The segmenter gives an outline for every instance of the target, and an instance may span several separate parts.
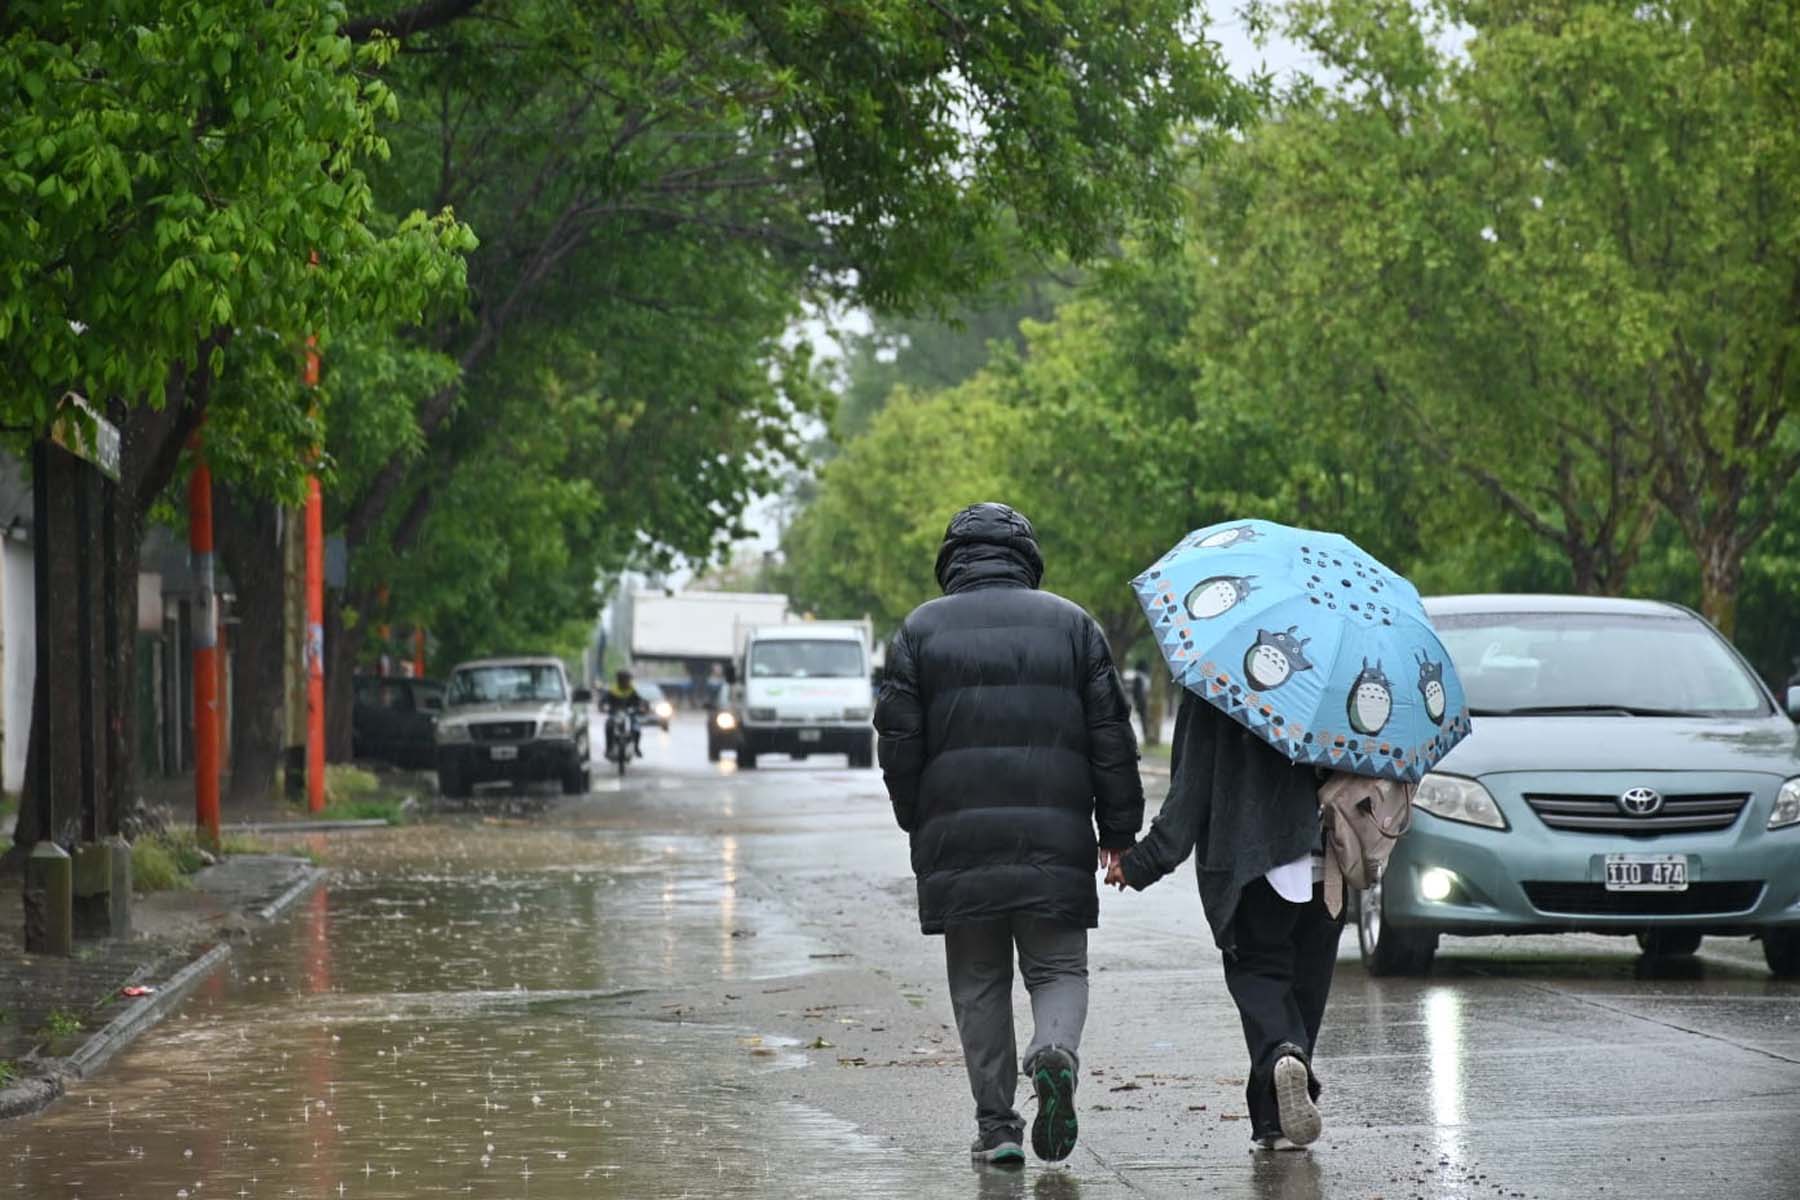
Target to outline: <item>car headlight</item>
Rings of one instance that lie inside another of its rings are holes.
[[[453,722],[439,721],[435,727],[436,739],[441,743],[467,742],[470,737],[468,724],[461,722]]]
[[[565,738],[571,735],[572,729],[572,722],[564,719],[547,719],[541,722],[539,729],[539,736],[543,738]]]
[[[715,718],[715,725],[722,730],[729,731],[737,728],[737,721],[735,715],[729,711],[720,711]]]
[[[1496,802],[1485,788],[1475,780],[1454,776],[1431,773],[1425,776],[1417,787],[1413,800],[1415,806],[1442,819],[1484,827],[1505,830],[1508,825]]]
[[[871,710],[866,707],[851,707],[844,710],[844,719],[848,721],[868,721],[872,715]]]
[[[747,712],[747,718],[752,721],[772,722],[776,720],[776,710],[772,708],[750,708]]]
[[[654,711],[657,716],[662,719],[670,719],[674,711],[672,704],[666,701],[662,701],[657,703],[654,707]]]
[[[1800,824],[1800,778],[1787,780],[1779,790],[1768,824],[1768,829],[1772,830],[1794,825]]]

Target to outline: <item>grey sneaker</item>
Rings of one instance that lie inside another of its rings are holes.
[[[1022,1129],[999,1128],[979,1135],[971,1146],[971,1156],[976,1162],[999,1166],[1022,1166],[1025,1160],[1022,1145]]]
[[[1274,1069],[1274,1084],[1282,1135],[1296,1148],[1307,1146],[1318,1139],[1322,1131],[1322,1118],[1310,1092],[1310,1074],[1306,1061],[1294,1055],[1285,1055],[1278,1060]]]
[[[1027,1069],[1036,1092],[1038,1104],[1032,1130],[1033,1151],[1041,1160],[1054,1162],[1066,1159],[1074,1148],[1078,1135],[1078,1121],[1074,1105],[1078,1066],[1074,1055],[1061,1047],[1050,1046],[1036,1054]]]

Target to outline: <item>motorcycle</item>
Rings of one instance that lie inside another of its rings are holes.
[[[637,733],[637,716],[623,708],[615,708],[608,714],[606,730],[606,757],[616,764],[618,773],[622,778],[625,773],[628,763],[633,756]]]

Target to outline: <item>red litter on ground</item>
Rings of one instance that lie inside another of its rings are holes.
[[[155,992],[155,988],[139,985],[132,985],[121,988],[121,995],[125,997],[134,998],[150,995]]]

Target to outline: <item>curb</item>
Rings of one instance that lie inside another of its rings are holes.
[[[49,1106],[65,1092],[68,1081],[89,1079],[140,1035],[174,1011],[190,993],[230,957],[232,946],[218,942],[157,987],[156,993],[136,1000],[65,1059],[55,1060],[50,1075],[27,1079],[0,1090],[0,1120],[31,1115]],[[284,914],[328,878],[327,870],[309,866],[298,880],[283,893],[251,915],[268,924]]]
[[[222,832],[241,835],[258,834],[301,833],[325,832],[393,827],[385,819],[347,819],[341,820],[259,822],[226,826]]]

